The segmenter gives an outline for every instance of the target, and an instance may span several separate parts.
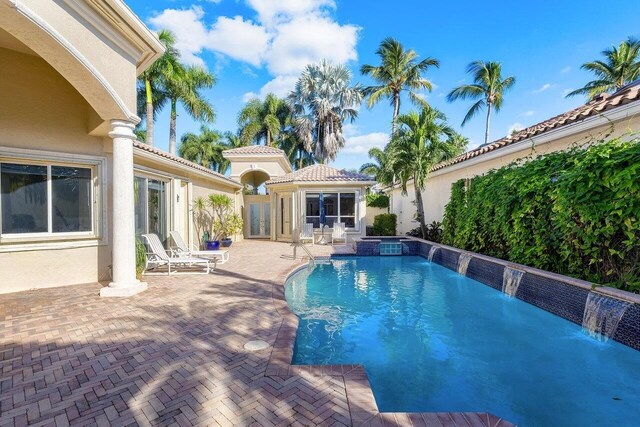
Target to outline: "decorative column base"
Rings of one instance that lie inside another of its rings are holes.
[[[122,284],[115,284],[113,281],[108,287],[103,287],[100,291],[100,297],[129,297],[144,291],[148,288],[147,283],[136,280],[134,283],[124,285]]]

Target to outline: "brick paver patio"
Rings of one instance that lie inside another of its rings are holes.
[[[231,247],[231,260],[209,275],[146,277],[150,289],[128,299],[99,299],[99,283],[0,295],[0,426],[47,425],[223,425],[366,425],[501,426],[510,424],[488,414],[378,414],[364,370],[356,366],[326,367],[289,367],[296,322],[283,300],[282,283],[287,274],[304,261],[292,258],[292,246],[282,243],[247,241]],[[268,349],[252,353],[243,349],[245,342],[257,339],[265,340],[271,345]],[[333,248],[316,246],[312,249],[316,255],[329,255]]]

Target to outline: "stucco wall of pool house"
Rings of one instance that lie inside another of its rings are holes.
[[[294,197],[293,202],[294,207],[292,215],[292,241],[298,242],[301,229],[301,222],[303,221],[306,209],[305,202],[306,193],[334,193],[342,191],[355,192],[357,195],[357,207],[356,214],[357,228],[352,230],[347,229],[348,243],[351,244],[357,239],[366,235],[367,215],[368,210],[365,197],[368,185],[355,185],[351,183],[309,183],[307,184],[279,184],[269,185],[269,190],[271,194],[292,193]],[[326,228],[325,233],[325,238],[330,244],[331,238],[332,228]],[[313,230],[317,241],[321,238],[322,233],[321,229],[317,228]],[[273,226],[276,226],[274,218]]]
[[[510,164],[515,161],[567,149],[577,144],[584,144],[590,141],[596,141],[603,138],[612,138],[640,131],[640,111],[637,105],[628,115],[624,117],[596,127],[582,126],[584,130],[578,131],[562,137],[554,137],[553,132],[537,136],[454,165],[433,172],[429,175],[425,188],[422,193],[424,202],[425,218],[428,225],[433,221],[442,221],[445,207],[450,198],[451,185],[461,179],[467,179]],[[403,195],[400,188],[394,188],[391,192],[391,212],[398,216],[398,234],[404,234],[420,224],[413,218],[416,212],[414,203],[415,199],[415,192],[412,181],[407,185],[407,194]]]

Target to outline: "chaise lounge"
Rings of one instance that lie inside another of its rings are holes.
[[[170,251],[173,256],[194,257],[211,258],[216,260],[217,264],[225,264],[229,259],[229,250],[190,250],[179,232],[175,231],[170,231],[170,236],[176,246],[170,246]]]
[[[144,273],[148,275],[169,274],[207,274],[215,268],[215,260],[190,256],[176,256],[170,257],[164,248],[158,236],[154,234],[144,234],[141,236],[145,239],[148,248],[147,259],[147,267]],[[167,267],[167,271],[154,271],[162,267]],[[213,267],[210,266],[213,262]]]

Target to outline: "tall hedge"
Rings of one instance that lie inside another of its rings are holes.
[[[616,139],[595,143],[587,149],[576,147],[567,151],[547,154],[521,164],[513,164],[474,178],[467,182],[460,180],[453,185],[451,199],[445,210],[443,240],[445,244],[618,288],[640,292],[640,144],[637,139],[629,141]]]

